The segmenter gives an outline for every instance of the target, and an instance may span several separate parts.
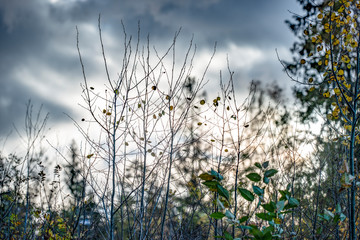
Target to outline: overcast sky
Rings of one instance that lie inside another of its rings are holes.
[[[250,81],[254,79],[269,83],[276,80],[289,89],[292,83],[282,71],[281,65],[277,60],[275,48],[283,58],[288,60],[291,56],[289,49],[295,39],[284,22],[293,15],[288,11],[299,13],[300,8],[295,0],[0,0],[0,139],[9,134],[15,124],[19,129],[23,128],[23,121],[27,102],[30,98],[37,109],[43,103],[45,111],[50,113],[49,125],[56,134],[60,134],[71,122],[63,113],[67,113],[76,119],[80,119],[79,109],[82,75],[76,48],[76,25],[80,32],[80,45],[90,77],[105,78],[97,30],[98,15],[100,14],[105,38],[105,47],[110,52],[109,57],[119,54],[122,35],[121,19],[129,34],[136,33],[139,20],[144,37],[149,33],[151,38],[151,44],[159,48],[170,45],[173,35],[181,27],[179,45],[185,47],[193,35],[200,61],[206,60],[211,54],[215,42],[217,42],[217,51],[215,59],[207,77],[211,88],[218,86],[219,70],[226,70],[226,57],[229,56],[230,66],[235,73],[236,81],[240,92],[247,88]],[[198,73],[195,68],[194,74]]]

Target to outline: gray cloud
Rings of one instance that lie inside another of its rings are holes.
[[[258,49],[268,54],[274,52],[274,48],[288,48],[293,40],[283,21],[291,15],[286,11],[299,9],[294,1],[284,0],[242,0],[186,0],[182,1],[172,0],[120,0],[60,0],[56,1],[34,0],[2,0],[0,4],[0,113],[0,136],[9,132],[13,123],[21,124],[25,111],[25,105],[28,99],[32,99],[35,104],[43,104],[46,111],[50,111],[54,123],[68,120],[62,113],[75,114],[74,110],[80,98],[73,97],[80,93],[81,71],[76,49],[76,35],[75,26],[80,27],[80,43],[86,66],[87,73],[95,78],[104,72],[95,56],[99,57],[99,42],[97,32],[97,17],[100,12],[102,16],[102,28],[111,40],[122,39],[122,29],[119,21],[123,20],[129,34],[136,34],[138,21],[142,22],[141,27],[144,36],[150,33],[154,43],[161,47],[164,43],[169,44],[174,34],[181,26],[185,41],[189,40],[193,34],[200,49],[208,49],[210,52],[215,41],[219,42],[219,51],[227,51],[232,44],[245,48]],[[268,76],[275,78],[281,71],[280,64],[277,73],[272,72],[277,60],[272,56],[263,61],[261,71],[255,66],[249,67],[247,72],[240,75],[245,78]],[[110,41],[108,52],[114,55],[119,48]],[[236,66],[236,56],[233,56],[234,65]],[[262,61],[256,60],[254,64]]]

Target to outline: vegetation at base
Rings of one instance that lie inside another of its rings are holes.
[[[84,101],[81,106],[88,112],[81,119],[73,121],[86,142],[72,142],[67,149],[55,149],[58,155],[48,157],[43,143],[48,116],[40,111],[35,115],[31,102],[26,106],[24,139],[27,147],[24,156],[0,153],[0,239],[258,239],[356,239],[359,234],[360,211],[359,194],[359,114],[358,110],[360,69],[358,21],[360,2],[347,0],[324,0],[317,4],[309,0],[298,0],[305,10],[305,16],[294,15],[294,21],[288,21],[289,28],[299,37],[292,49],[294,57],[292,62],[281,62],[290,78],[297,82],[294,92],[297,109],[287,106],[281,89],[276,83],[267,86],[255,81],[250,84],[247,97],[241,99],[236,93],[236,79],[233,72],[222,73],[217,94],[206,88],[206,71],[211,65],[211,57],[202,77],[191,77],[191,71],[196,56],[191,40],[179,70],[175,64],[167,68],[166,62],[177,60],[176,44],[179,33],[175,34],[173,41],[163,55],[150,46],[150,37],[142,47],[141,38],[129,38],[124,31],[122,64],[113,77],[107,63],[105,44],[102,40],[100,18],[99,23],[100,46],[104,63],[106,80],[101,85],[86,75],[86,66],[82,59],[79,34],[77,47],[83,76],[82,95]],[[320,127],[319,132],[311,131],[310,125],[316,122]],[[306,155],[303,150],[312,147]]]

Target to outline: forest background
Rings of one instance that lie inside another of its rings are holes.
[[[213,44],[208,52],[200,51],[193,38],[184,44],[181,30],[174,31],[169,43],[158,48],[150,34],[144,34],[142,23],[131,30],[120,20],[117,31],[121,36],[114,41],[106,32],[114,30],[114,25],[102,24],[106,16],[98,16],[97,25],[91,26],[87,24],[76,27],[74,43],[82,79],[79,91],[79,115],[62,114],[72,121],[76,131],[61,130],[75,139],[70,145],[45,137],[53,130],[48,128],[50,116],[43,108],[37,109],[30,100],[26,106],[24,127],[13,126],[18,138],[9,134],[3,138],[4,145],[1,155],[1,239],[211,239],[215,237],[227,239],[357,239],[359,221],[357,144],[359,140],[357,104],[359,95],[358,84],[359,73],[358,20],[359,3],[355,1],[298,1],[305,15],[294,14],[286,23],[297,39],[292,48],[293,60],[283,61],[281,48],[274,52],[280,71],[285,71],[287,80],[294,85],[295,106],[287,104],[289,97],[282,84],[266,84],[256,81],[244,83],[232,68],[231,54],[220,62],[216,57],[219,45]],[[3,10],[9,41],[16,35],[17,18]],[[256,62],[263,54],[251,48],[239,48],[230,44],[233,53],[245,51],[248,57],[244,62]],[[5,75],[5,81],[23,74],[30,85],[37,81],[21,63],[14,74]],[[40,84],[32,86],[55,102],[57,89],[48,90]],[[98,38],[82,48],[82,27]],[[99,50],[95,61],[89,63],[87,51],[96,45]],[[61,18],[56,5],[61,1],[51,1],[50,12]],[[12,102],[4,96],[1,107],[10,107],[14,111]],[[19,9],[8,4],[2,4],[3,9]],[[223,69],[215,75],[212,69],[214,65]],[[99,61],[103,70],[99,73],[95,71]],[[162,14],[175,8],[167,5],[167,10],[161,9]],[[214,2],[196,7],[210,8]],[[75,7],[81,6],[81,2],[75,2]]]

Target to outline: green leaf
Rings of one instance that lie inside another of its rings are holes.
[[[253,201],[254,200],[254,196],[251,192],[246,189],[242,188],[239,188],[240,193],[242,196],[244,198],[249,201]]]
[[[225,239],[228,240],[233,240],[232,236],[227,232],[225,230],[224,237]]]
[[[341,213],[341,207],[339,203],[336,205],[336,213]]]
[[[322,218],[321,219],[329,221],[331,218],[327,215],[318,214],[318,217]]]
[[[263,220],[270,221],[274,218],[269,214],[267,213],[257,213],[256,216],[261,219]]]
[[[244,230],[251,230],[252,228],[252,227],[244,225],[241,225],[236,228],[238,228]]]
[[[256,239],[263,239],[263,235],[264,236],[262,232],[256,227],[258,226],[253,226],[252,224],[252,230],[251,228],[250,232],[255,238]]]
[[[225,208],[224,205],[220,199],[218,198],[217,197],[216,203],[218,207],[222,210],[226,209]]]
[[[264,177],[268,177],[269,178],[275,175],[278,171],[279,170],[273,169],[269,169],[271,170],[267,170],[264,174]]]
[[[268,184],[270,179],[269,178],[264,176],[263,181],[265,184]]]
[[[269,163],[269,161],[267,161],[263,163],[262,166],[262,167],[266,169],[268,167]]]
[[[276,209],[276,204],[272,201],[269,203],[261,205],[263,208],[269,212],[270,212],[274,213]]]
[[[235,219],[235,217],[233,213],[232,213],[228,210],[226,210],[225,215],[226,216],[230,219]]]
[[[298,200],[294,198],[290,197],[289,196],[288,202],[289,203],[285,205],[284,210],[285,210],[297,207],[299,204]]]
[[[340,215],[338,214],[336,214],[333,219],[333,223],[337,223],[340,219]]]
[[[325,209],[324,211],[324,215],[331,217],[329,218],[334,218],[334,214],[331,212]]]
[[[229,201],[229,194],[228,190],[227,190],[219,184],[216,185],[217,191],[218,192],[220,196],[222,196],[227,200]]]
[[[214,181],[206,181],[201,183],[208,187],[210,191],[215,191],[216,193],[217,189],[218,182]]]
[[[260,187],[253,185],[253,190],[256,195],[261,196],[264,194],[264,189],[261,189]]]
[[[249,216],[244,216],[240,218],[239,221],[241,223],[246,222],[249,218]]]
[[[282,195],[280,199],[281,200],[288,200],[289,199],[291,195],[289,191],[287,190],[279,190],[280,194]]]
[[[272,239],[272,235],[271,233],[274,229],[274,227],[272,226],[270,226],[266,228],[262,231],[264,235],[263,238],[263,240],[270,240]]]
[[[215,177],[211,175],[208,173],[201,173],[203,174],[199,175],[199,178],[206,181],[213,180]]]
[[[299,205],[299,201],[297,199],[290,197],[290,200],[289,198],[288,202],[291,206],[296,207]]]
[[[262,165],[260,163],[256,162],[254,165],[260,169],[262,169]]]
[[[226,215],[220,212],[215,212],[213,213],[209,216],[215,219],[221,219]]]
[[[255,173],[249,173],[251,174],[247,174],[246,177],[252,181],[257,182],[261,180],[261,176],[259,174]]]
[[[216,179],[220,181],[223,180],[223,176],[219,173],[212,169],[211,168],[210,174],[216,178]]]
[[[345,215],[342,213],[340,213],[340,221],[342,222],[346,219],[346,215]]]
[[[276,204],[276,208],[277,212],[281,212],[284,208],[285,204],[285,201],[278,201]]]

